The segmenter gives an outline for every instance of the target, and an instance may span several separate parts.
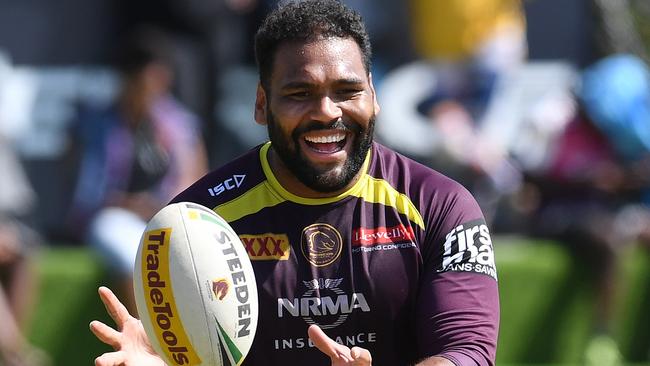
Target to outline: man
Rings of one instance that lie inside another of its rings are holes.
[[[326,365],[328,356],[332,365],[442,365],[494,365],[499,314],[496,275],[491,241],[481,213],[472,196],[457,183],[372,141],[375,114],[379,112],[370,71],[370,44],[360,16],[334,0],[311,0],[285,4],[269,15],[256,35],[256,53],[260,75],[254,120],[267,126],[271,142],[259,147],[199,180],[173,201],[193,201],[212,208],[225,218],[248,246],[258,283],[260,313],[256,338],[244,364],[248,365]],[[139,322],[131,317],[107,288],[99,291],[120,332],[98,322],[90,323],[94,334],[118,350],[97,358],[96,365],[159,365],[163,363],[153,353]],[[320,306],[303,306],[311,296],[320,298]]]

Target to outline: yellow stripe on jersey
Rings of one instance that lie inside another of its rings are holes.
[[[368,175],[364,176],[365,183],[362,190],[354,195],[363,199],[368,202],[381,204],[395,208],[399,213],[408,217],[410,221],[425,229],[424,221],[420,213],[408,196],[399,192],[385,180],[374,178]]]
[[[229,222],[235,221],[247,215],[256,213],[265,208],[274,206],[286,201],[289,201],[305,205],[318,205],[332,203],[350,196],[358,197],[367,202],[381,204],[395,208],[399,213],[408,217],[410,221],[424,229],[425,225],[420,213],[408,196],[398,191],[385,180],[374,178],[367,174],[370,161],[370,151],[362,168],[363,176],[354,186],[337,196],[325,198],[305,198],[292,194],[280,185],[271,168],[267,158],[267,154],[270,147],[270,141],[260,149],[260,159],[266,180],[232,201],[227,202],[214,208],[215,212]]]
[[[256,213],[265,208],[274,206],[286,201],[286,200],[274,193],[274,191],[269,185],[268,181],[264,181],[235,199],[222,204],[214,208],[214,211],[228,222],[232,222],[250,214]]]
[[[321,205],[336,202],[349,196],[358,196],[358,192],[362,190],[365,183],[363,179],[361,179],[350,188],[347,190],[335,196],[324,198],[307,198],[298,196],[285,189],[279,182],[273,172],[268,161],[267,153],[272,143],[268,142],[260,149],[260,159],[262,163],[263,171],[269,182],[271,187],[276,190],[280,196],[289,201],[305,205]],[[367,173],[370,160],[370,151],[369,151],[361,169],[364,175]]]

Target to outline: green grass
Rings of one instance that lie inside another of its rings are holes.
[[[500,298],[502,311],[498,352],[498,364],[522,361],[538,364],[579,362],[588,336],[591,316],[589,303],[590,299],[589,287],[579,285],[585,283],[583,270],[559,247],[552,242],[506,241],[500,243],[496,248],[497,264],[499,275]]]
[[[78,248],[58,249],[54,250],[46,250],[38,256],[37,266],[40,279],[38,301],[31,324],[30,338],[33,343],[47,351],[52,357],[55,365],[94,365],[94,357],[110,349],[95,338],[89,330],[88,324],[94,319],[111,322],[105,311],[97,294],[98,285],[105,283],[105,274],[95,258],[86,251]]]
[[[594,331],[594,304],[596,300],[593,284],[594,272],[600,269],[591,267],[585,262],[569,254],[562,245],[553,242],[498,238],[495,250],[497,260],[501,305],[501,327],[497,358],[497,365],[539,364],[580,365],[583,352]],[[613,335],[625,360],[634,364],[643,365],[649,363],[650,339],[650,256],[646,250],[630,247],[620,258],[616,307],[617,311],[613,320]]]

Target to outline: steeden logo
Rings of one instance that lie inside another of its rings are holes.
[[[331,264],[339,258],[342,251],[342,241],[341,234],[331,225],[318,223],[308,226],[303,230],[301,238],[301,250],[305,258],[313,265],[317,267],[323,267]]]

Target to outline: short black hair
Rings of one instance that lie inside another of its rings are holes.
[[[356,42],[360,49],[366,71],[370,72],[371,62],[371,50],[370,39],[360,14],[336,0],[305,0],[284,2],[267,15],[257,32],[255,38],[255,54],[260,80],[263,87],[268,88],[276,51],[282,43],[296,41],[309,41],[318,39],[335,37],[344,38],[351,38]]]

